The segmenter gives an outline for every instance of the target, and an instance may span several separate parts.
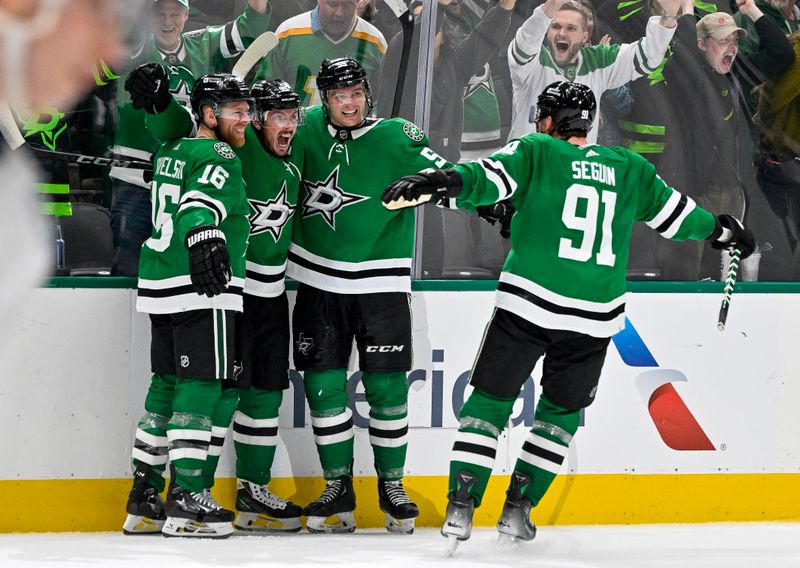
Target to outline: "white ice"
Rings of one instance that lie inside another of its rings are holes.
[[[0,534],[0,568],[54,566],[69,568],[86,566],[95,567],[180,568],[192,566],[209,567],[296,567],[325,568],[336,566],[383,568],[489,568],[493,567],[526,568],[796,568],[800,566],[800,523],[737,523],[726,524],[541,527],[535,541],[507,549],[498,549],[496,531],[486,528],[476,528],[470,540],[461,544],[452,558],[445,557],[446,541],[432,528],[418,529],[412,536],[395,536],[378,529],[360,530],[351,535],[312,535],[304,532],[289,536],[239,536],[217,541],[205,540],[169,539],[158,536],[127,537],[121,534],[103,533]]]

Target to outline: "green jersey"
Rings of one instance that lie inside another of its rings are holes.
[[[250,212],[250,241],[246,256],[246,268],[245,293],[263,297],[273,297],[281,295],[285,289],[284,280],[288,250],[291,238],[302,173],[297,164],[302,165],[302,152],[298,147],[299,138],[295,138],[292,150],[292,159],[275,157],[263,148],[257,132],[249,126],[246,132],[246,145],[235,150],[242,163]]]
[[[151,313],[172,313],[200,309],[242,310],[242,291],[245,273],[245,253],[249,234],[248,210],[240,162],[233,150],[227,143],[207,138],[183,138],[164,144],[156,154],[151,192],[153,234],[142,246],[139,268],[137,311]],[[231,264],[232,279],[226,291],[212,298],[196,293],[191,284],[188,252],[185,246],[185,236],[195,226],[215,224],[224,233]]]
[[[303,153],[299,146],[300,138],[295,136],[290,154],[285,158],[278,158],[267,151],[261,143],[260,135],[249,125],[246,130],[245,145],[234,150],[242,163],[243,177],[250,209],[250,239],[246,255],[247,267],[244,292],[255,296],[276,297],[285,291],[284,279],[288,247],[290,243],[300,184]],[[156,115],[148,115],[146,121],[148,129],[161,140],[174,140],[191,132],[194,126],[189,113],[173,99],[165,111]]]
[[[335,42],[327,36],[322,29],[318,14],[318,8],[286,20],[277,28],[276,33],[280,41],[277,47],[272,50],[263,61],[256,75],[256,80],[265,79],[283,79],[289,83],[300,97],[302,106],[309,106],[321,104],[316,85],[316,75],[323,60],[349,55],[358,61],[365,69],[372,84],[376,84],[377,74],[382,56],[386,49],[386,40],[379,30],[361,18],[357,18],[352,31],[341,40]]]
[[[402,119],[371,119],[366,125],[348,132],[338,131],[326,123],[322,106],[307,110],[305,124],[301,129],[303,152],[303,182],[299,202],[299,216],[296,220],[288,258],[287,275],[311,286],[336,293],[357,294],[380,292],[410,292],[411,267],[415,233],[414,212],[410,208],[391,211],[384,208],[380,198],[385,188],[398,178],[431,167],[443,167],[448,163],[428,147],[427,139],[418,127]]]
[[[148,62],[156,62],[164,64],[168,71],[171,92],[176,99],[188,109],[190,93],[196,77],[210,73],[224,70],[235,56],[246,49],[255,38],[268,29],[269,11],[265,14],[258,13],[248,6],[240,17],[222,26],[212,26],[183,34],[178,49],[170,54],[157,48],[152,38],[143,44],[132,57],[136,65]],[[146,112],[142,109],[134,109],[128,94],[122,87],[126,78],[122,77],[118,89],[119,118],[114,145],[114,154],[122,158],[136,160],[150,160],[160,142],[145,128]],[[140,170],[112,167],[110,177],[147,188]]]
[[[482,160],[456,166],[465,183],[456,204],[470,206],[490,204],[510,198],[517,210],[511,225],[511,248],[501,275],[495,304],[545,328],[571,330],[599,337],[611,336],[624,327],[625,283],[630,238],[633,222],[642,221],[665,237],[677,240],[708,238],[715,226],[714,215],[697,206],[693,200],[666,185],[657,174],[654,166],[638,155],[622,148],[609,148],[593,145],[579,146],[541,134],[532,134],[511,142],[498,152]]]

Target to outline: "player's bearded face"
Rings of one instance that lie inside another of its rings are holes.
[[[579,50],[588,40],[588,33],[582,13],[572,10],[559,10],[554,17],[548,29],[546,38],[550,52],[556,64],[562,67],[573,62],[577,56]]]
[[[366,92],[362,84],[333,90],[327,93],[331,122],[336,126],[348,128],[356,127],[362,123],[366,115]]]
[[[244,101],[237,101],[224,104],[222,108],[220,115],[217,120],[219,129],[220,139],[226,142],[235,148],[243,146],[245,142],[245,129],[252,117],[250,105]]]
[[[153,6],[153,22],[152,20],[153,33],[157,47],[166,50],[173,50],[177,48],[179,44],[180,38],[189,15],[188,9],[176,0],[161,0]]]
[[[268,112],[262,127],[264,142],[273,154],[280,157],[284,157],[288,154],[292,140],[296,132],[299,121],[299,114],[298,110],[292,109],[281,109],[279,110],[272,110]]]

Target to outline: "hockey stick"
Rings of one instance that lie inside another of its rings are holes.
[[[403,40],[399,65],[398,70],[398,74],[391,112],[391,117],[398,117],[403,92],[413,34],[414,22],[405,0],[383,0],[387,7],[393,12],[400,22],[403,36]]]
[[[731,258],[724,288],[724,294],[719,313],[717,327],[720,331],[724,331],[728,312],[737,277],[741,252],[738,248],[734,248],[730,254]]]
[[[257,37],[249,47],[241,55],[232,69],[231,73],[241,78],[245,78],[252,68],[272,50],[278,45],[279,41],[276,35],[272,31],[267,31]]]

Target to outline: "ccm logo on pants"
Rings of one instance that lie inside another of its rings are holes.
[[[366,352],[371,353],[380,352],[378,353],[382,353],[403,352],[404,346],[402,345],[375,345],[366,347]]]

